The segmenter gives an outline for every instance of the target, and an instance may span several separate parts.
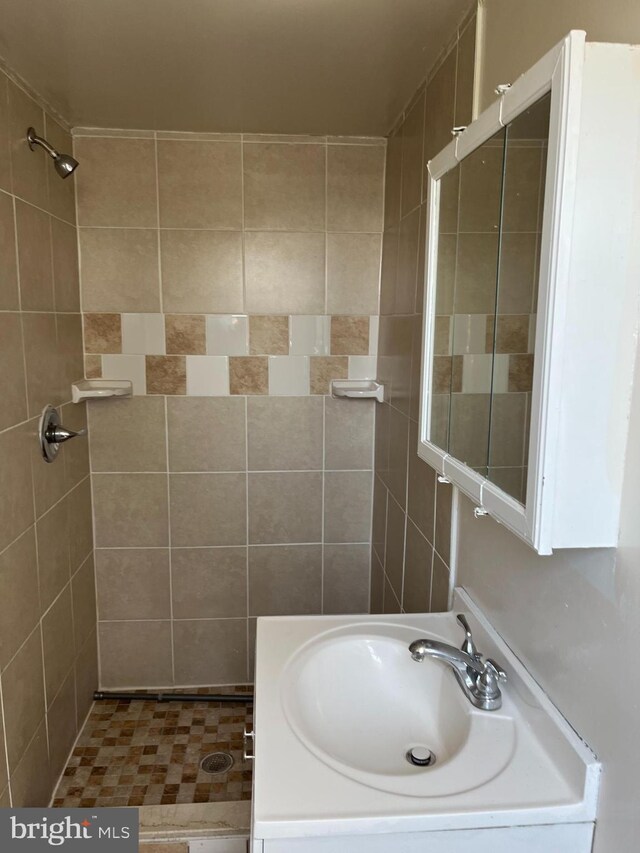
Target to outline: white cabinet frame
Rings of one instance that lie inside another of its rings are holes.
[[[623,45],[585,44],[585,32],[573,31],[537,63],[429,163],[422,379],[418,454],[481,507],[543,555],[559,547],[607,547],[616,545],[627,432],[626,421],[631,393],[640,283],[632,277],[640,262],[639,239],[632,234],[640,210],[632,188],[639,183],[638,150],[640,135],[640,48]],[[551,92],[549,140],[542,229],[526,502],[522,504],[429,440],[441,178],[468,155],[547,93]]]

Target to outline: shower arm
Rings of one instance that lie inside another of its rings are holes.
[[[43,138],[38,136],[34,128],[29,126],[27,133],[27,139],[31,150],[34,150],[34,146],[38,145],[44,148],[51,157],[55,159],[60,156],[59,152]]]

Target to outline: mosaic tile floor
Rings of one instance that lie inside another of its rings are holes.
[[[252,727],[253,705],[244,703],[172,702],[106,700],[96,702],[76,744],[55,795],[53,805],[57,807],[103,807],[177,804],[246,800],[251,799],[252,761],[242,762],[244,725]],[[207,754],[219,751],[229,752],[235,761],[225,774],[209,775],[200,768],[200,762]],[[236,688],[208,688],[188,692],[208,693],[251,692],[252,688],[244,686]]]

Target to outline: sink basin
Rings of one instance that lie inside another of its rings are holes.
[[[353,780],[383,791],[414,797],[439,796],[466,791],[485,783],[505,768],[515,748],[515,726],[508,713],[479,711],[466,700],[449,666],[437,660],[413,661],[408,650],[409,643],[425,633],[409,627],[380,621],[327,631],[302,648],[290,659],[281,676],[281,697],[285,718],[303,745],[327,765]],[[418,746],[431,752],[436,758],[429,766],[415,766],[407,759],[407,751]],[[446,642],[447,638],[431,632],[428,637]]]

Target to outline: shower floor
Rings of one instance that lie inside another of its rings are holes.
[[[251,798],[252,770],[250,761],[242,761],[244,725],[252,729],[253,709],[251,704],[239,703],[127,701],[106,700],[96,702],[82,730],[54,796],[53,807],[101,807],[163,805],[247,800]],[[229,751],[235,762],[225,774],[208,775],[200,767],[201,761],[208,753]],[[251,686],[216,688],[201,688],[187,692],[210,693],[252,692]]]

